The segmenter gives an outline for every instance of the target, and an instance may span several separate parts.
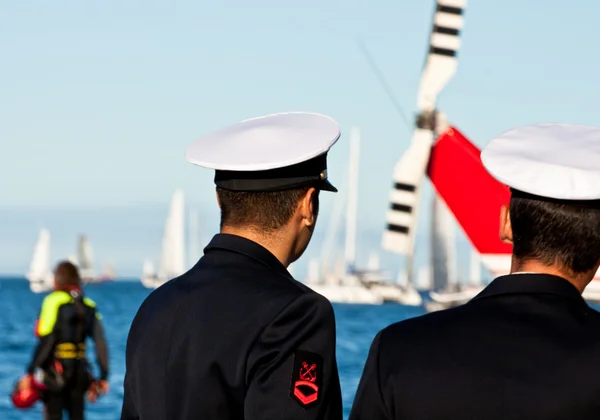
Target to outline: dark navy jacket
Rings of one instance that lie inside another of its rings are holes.
[[[384,329],[376,337],[372,345],[349,420],[550,420],[569,420],[600,419],[600,314],[588,306],[574,286],[560,277],[538,274],[515,274],[497,278],[475,298],[463,306],[399,322]]]
[[[190,271],[153,291],[141,306],[132,324],[127,342],[123,405],[121,419],[162,420],[213,420],[244,419],[249,420],[342,419],[341,396],[335,352],[335,320],[330,302],[301,283],[294,280],[284,266],[265,248],[249,240],[233,235],[217,234],[205,249],[205,254]]]

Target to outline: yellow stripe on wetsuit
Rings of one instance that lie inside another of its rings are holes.
[[[79,343],[77,346],[73,343],[61,343],[56,346],[54,356],[58,359],[64,359],[85,358],[85,350],[86,348],[85,343]]]
[[[73,297],[66,291],[54,291],[45,297],[43,301],[37,331],[40,337],[46,336],[52,333],[55,325],[60,307],[65,304],[73,303],[74,301]],[[83,301],[85,305],[92,308],[97,307],[94,301],[84,296]],[[100,315],[96,310],[96,318],[101,319]]]

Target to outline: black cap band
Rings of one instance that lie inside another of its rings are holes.
[[[600,209],[600,199],[594,200],[579,200],[559,199],[541,196],[536,195],[512,188],[510,188],[511,193],[512,197],[517,198],[527,199],[548,202],[556,204],[568,205],[572,206],[583,207],[593,209]]]
[[[297,164],[275,169],[256,171],[240,171],[216,170],[214,181],[217,186],[224,189],[235,191],[260,192],[275,191],[312,186],[324,190],[336,192],[338,190],[331,185],[327,179],[327,162],[326,160],[327,152],[314,158]]]

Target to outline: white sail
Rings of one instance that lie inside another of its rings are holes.
[[[311,258],[308,263],[308,270],[306,279],[305,283],[310,285],[317,284],[319,280],[319,260],[315,258]]]
[[[188,235],[188,269],[193,267],[198,261],[201,255],[201,242],[199,225],[198,220],[198,213],[195,209],[189,210]]]
[[[480,256],[477,250],[473,246],[470,255],[470,265],[469,284],[473,286],[482,286],[482,270]]]
[[[155,275],[155,271],[153,263],[150,259],[145,259],[143,265],[142,272],[144,276],[151,276]]]
[[[80,235],[78,242],[77,251],[77,262],[79,269],[81,278],[83,282],[91,282],[96,280],[96,275],[94,271],[93,264],[93,253],[91,245],[86,235]]]
[[[376,252],[372,252],[369,257],[367,268],[370,271],[376,271],[380,269],[379,256],[380,255]]]
[[[143,263],[141,281],[144,286],[148,288],[154,288],[158,286],[160,279],[157,278],[153,262],[149,259],[145,259]]]
[[[418,273],[417,289],[421,290],[430,290],[432,287],[432,274],[431,270],[429,266],[424,266],[419,268]]]
[[[161,259],[161,263],[159,269],[159,275],[164,277],[171,278],[181,275],[185,272],[185,252],[184,254],[185,242],[184,209],[184,198],[183,191],[177,190],[174,194],[171,203],[163,238]]]
[[[53,275],[50,263],[50,232],[46,229],[41,229],[36,243],[34,249],[32,258],[28,272],[26,276],[30,283],[30,288],[32,292],[38,293],[47,291],[53,289]]]
[[[345,263],[346,273],[348,274],[354,271],[356,267],[356,246],[357,236],[358,184],[360,144],[360,133],[357,127],[352,127],[350,134],[350,154],[348,174],[348,196],[346,206],[346,226],[345,249]]]
[[[182,190],[176,190],[171,201],[163,235],[160,263],[159,268],[157,273],[151,275],[146,273],[147,263],[144,264],[142,276],[142,282],[146,287],[155,288],[169,280],[178,276],[185,272],[185,228],[184,220],[185,218],[184,195]]]
[[[334,251],[336,244],[336,240],[340,225],[343,219],[346,202],[343,198],[343,195],[347,188],[347,176],[348,168],[346,168],[345,173],[340,188],[341,193],[336,194],[329,222],[327,225],[328,229],[323,242],[320,265],[320,273],[323,278],[331,277],[331,273],[335,271],[335,262]]]

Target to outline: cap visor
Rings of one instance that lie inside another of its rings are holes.
[[[331,184],[328,180],[325,180],[321,182],[319,186],[320,190],[328,191],[333,192],[338,192],[338,189]]]

